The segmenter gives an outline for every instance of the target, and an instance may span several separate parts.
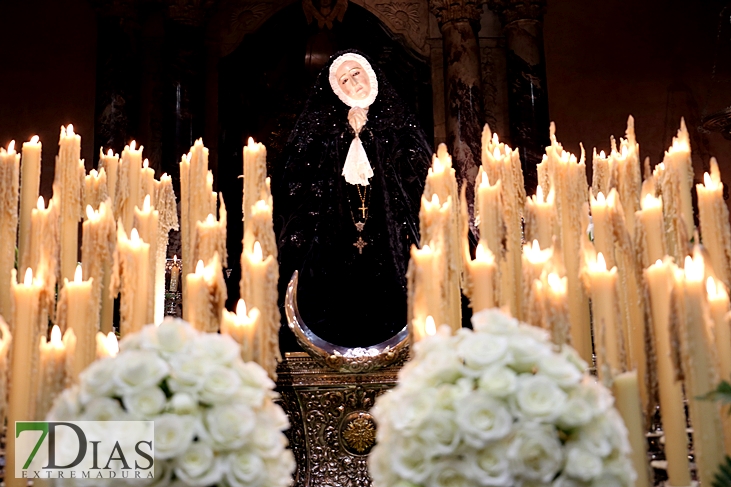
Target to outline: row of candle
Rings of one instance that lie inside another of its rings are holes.
[[[709,483],[725,452],[731,452],[731,421],[721,417],[715,404],[694,399],[714,389],[717,378],[731,376],[731,334],[727,288],[731,280],[731,230],[717,163],[712,159],[703,183],[696,186],[703,248],[690,246],[695,231],[690,194],[692,177],[689,137],[684,122],[662,162],[651,172],[647,161],[643,182],[633,119],[629,118],[626,136],[618,144],[613,140],[610,155],[594,151],[592,187],[587,184],[585,158],[564,152],[551,125],[551,143],[539,168],[539,185],[536,195],[525,198],[517,154],[486,129],[483,138],[483,163],[476,178],[475,223],[481,237],[473,260],[467,242],[469,223],[464,197],[459,204],[462,245],[434,248],[431,233],[449,234],[442,227],[447,204],[439,206],[439,198],[422,199],[422,248],[413,248],[409,284],[409,317],[413,340],[428,334],[427,320],[455,324],[443,310],[451,283],[433,274],[435,268],[444,268],[450,252],[462,254],[464,270],[463,289],[475,311],[499,305],[525,321],[550,330],[557,345],[570,343],[589,364],[595,350],[598,376],[614,390],[616,403],[628,426],[639,485],[647,485],[649,477],[643,423],[649,418],[658,395],[663,419],[671,486],[690,486],[681,383],[685,385],[694,434],[700,478]],[[521,243],[521,230],[529,243],[516,248]],[[593,326],[588,316],[591,296]]]

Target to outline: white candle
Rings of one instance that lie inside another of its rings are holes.
[[[185,291],[185,298],[188,302],[190,322],[197,330],[213,333],[218,332],[227,295],[220,259],[217,252],[206,266],[203,261],[199,260],[195,272],[186,276],[187,285]]]
[[[160,301],[155,299],[154,286],[156,277],[157,255],[157,249],[159,233],[159,213],[151,205],[151,199],[149,194],[144,197],[142,209],[135,207],[134,214],[134,226],[138,231],[141,239],[149,245],[149,261],[146,267],[148,273],[149,293],[147,297],[147,302],[146,323],[160,323],[155,321],[155,315],[159,316],[163,312],[155,309],[156,302],[158,305]]]
[[[731,227],[729,223],[729,213],[728,208],[723,198],[723,190],[724,186],[721,180],[717,162],[713,157],[711,163],[711,172],[704,174],[704,185],[696,184],[701,235],[702,242],[708,251],[715,274],[727,287],[731,285]]]
[[[16,271],[12,270],[12,281],[11,288],[15,311],[11,325],[11,330],[13,337],[12,346],[10,384],[7,425],[14,425],[16,421],[32,421],[36,419],[35,412],[35,407],[38,384],[37,372],[40,365],[39,350],[38,346],[42,329],[40,300],[43,287],[43,283],[33,277],[32,269],[28,268],[22,283],[16,283]],[[15,442],[11,441],[6,446],[6,465],[15,466]],[[26,487],[27,479],[15,479],[13,475],[5,479],[6,486]]]
[[[31,213],[37,201],[39,190],[41,166],[41,157],[42,145],[37,135],[34,135],[29,142],[24,142],[22,147],[20,192],[20,207],[18,237],[18,245],[19,267],[21,275],[24,273],[28,265],[29,240],[30,236]]]
[[[107,176],[107,193],[112,202],[112,209],[116,208],[116,198],[119,158],[119,154],[114,154],[110,148],[105,156],[102,149],[100,149],[99,169],[104,169]]]
[[[147,323],[148,299],[150,291],[149,282],[149,245],[141,240],[136,229],[132,229],[129,239],[120,221],[117,230],[117,246],[114,253],[114,265],[111,283],[112,296],[121,293],[120,316],[120,336],[138,331]]]
[[[3,189],[0,193],[0,315],[9,317],[11,312],[11,294],[10,287],[11,271],[15,265],[15,248],[17,232],[18,217],[19,162],[21,157],[15,150],[14,141],[10,141],[7,150],[0,148],[0,185]]]
[[[82,281],[82,267],[78,264],[73,282],[66,281],[59,298],[57,321],[61,329],[67,328],[72,330],[76,340],[76,344],[69,374],[71,380],[76,382],[80,373],[90,364],[94,361],[96,354],[95,337],[98,330],[98,314],[97,301],[92,300],[92,289],[93,277],[86,281]]]
[[[486,309],[495,307],[495,262],[494,255],[481,241],[476,248],[476,256],[474,260],[470,260],[467,264],[471,287],[470,297],[470,301],[473,312],[477,312]]]
[[[37,397],[36,420],[43,420],[50,410],[56,396],[64,389],[66,380],[66,372],[67,352],[73,353],[75,339],[73,330],[69,329],[63,339],[60,328],[55,324],[51,333],[51,339],[48,343],[45,336],[41,336],[38,346],[39,350],[40,362]]]
[[[73,126],[69,124],[67,128],[61,127],[61,133],[59,143],[59,152],[56,160],[55,177],[53,185],[55,201],[57,201],[60,221],[60,278],[72,279],[78,262],[78,226],[83,213],[83,197],[85,174],[84,162],[80,157],[80,136],[74,133]]]
[[[241,346],[241,358],[246,362],[254,361],[258,363],[262,359],[255,355],[255,350],[254,345],[258,327],[260,314],[258,308],[253,308],[247,312],[245,301],[240,299],[237,304],[235,314],[224,309],[221,324],[221,333],[228,334]]]
[[[113,310],[114,304],[109,292],[109,287],[111,276],[111,268],[109,264],[112,259],[116,242],[116,226],[111,205],[111,199],[107,198],[106,201],[100,203],[98,210],[93,210],[90,206],[86,207],[87,217],[82,226],[82,246],[81,250],[83,274],[87,279],[93,278],[92,290],[93,314],[96,327],[100,327],[102,331],[108,332],[112,330]]]
[[[639,230],[638,234],[643,267],[647,267],[652,263],[659,259],[663,259],[667,252],[663,214],[663,206],[662,197],[656,197],[647,193],[641,201],[641,210],[636,213],[636,218]]]
[[[118,179],[117,177],[115,204],[116,204],[115,213],[122,221],[125,228],[129,229],[133,227],[134,212],[134,208],[141,205],[143,200],[141,193],[141,179],[142,157],[143,145],[136,149],[136,142],[133,141],[123,149],[118,169]]]

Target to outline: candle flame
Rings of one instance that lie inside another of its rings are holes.
[[[254,261],[258,262],[262,262],[263,256],[261,245],[259,241],[255,241],[253,248],[253,257]]]
[[[88,219],[92,219],[94,216],[94,211],[90,205],[87,205],[86,208],[86,214]]]
[[[499,159],[501,156],[500,152],[498,147],[495,147],[493,153],[493,157],[497,159]]]
[[[68,124],[66,131],[67,133],[67,137],[70,137],[74,135],[74,129],[73,124]]]
[[[15,145],[15,140],[12,140],[8,145],[7,152],[10,153],[14,151]]]
[[[489,178],[486,172],[483,172],[482,175],[482,180],[480,185],[482,186],[489,187],[490,185]]]
[[[98,178],[99,173],[95,170],[97,169],[91,169],[90,172],[90,176],[95,179]]]
[[[24,279],[24,285],[29,287],[32,283],[33,279],[33,275],[32,268],[28,267],[25,274]]]
[[[607,269],[606,262],[604,256],[602,252],[598,252],[596,259],[598,269],[606,271]]]
[[[58,325],[54,325],[51,332],[51,338],[50,343],[55,348],[63,348],[62,334]]]
[[[204,274],[205,267],[203,262],[202,260],[198,260],[195,271],[195,275],[196,275],[200,276]]]
[[[176,264],[177,264],[177,255],[174,255],[173,263]]]
[[[106,348],[109,356],[113,357],[117,355],[119,351],[119,346],[117,338],[113,332],[109,332],[106,338]]]
[[[131,151],[134,151],[136,147],[136,141],[134,140],[130,143],[129,147]]]
[[[248,140],[247,145],[250,150],[252,150],[256,148],[256,144],[253,138],[254,137],[249,137]]]
[[[130,240],[134,243],[139,243],[140,239],[140,237],[137,229],[135,228],[133,228],[130,235]]]
[[[493,133],[493,135],[492,140],[494,144],[498,144],[499,142],[499,138],[497,133]]]
[[[37,203],[37,209],[42,211],[45,210],[45,204],[43,196],[39,196]]]
[[[602,159],[606,159],[606,154],[604,150],[601,150],[599,156]]]
[[[430,315],[426,317],[425,324],[425,333],[428,335],[435,335],[436,333],[436,327],[435,322],[432,316]]]
[[[74,276],[74,283],[80,283],[83,281],[82,276],[82,267],[79,263],[77,265]]]
[[[602,205],[606,204],[606,199],[604,194],[602,193],[604,192],[600,192],[597,194],[596,201],[597,203]]]
[[[143,204],[143,211],[146,212],[150,212],[151,203],[150,200],[150,196],[148,193],[145,197]]]
[[[649,193],[644,196],[641,202],[641,206],[642,210],[646,210],[652,208],[660,208],[662,203],[660,198],[655,197]]]
[[[547,280],[549,285],[554,292],[565,292],[566,288],[566,278],[561,278],[555,273],[552,272],[548,274]]]
[[[149,162],[148,158],[145,158],[143,162],[143,168],[147,169],[148,167],[149,169]]]
[[[114,156],[113,152],[111,148],[109,148],[107,153],[107,157],[112,157]]]
[[[245,302],[243,299],[239,299],[237,303],[236,309],[236,313],[239,318],[245,317],[247,314],[247,310]]]
[[[39,141],[39,136],[37,135],[35,135],[31,137],[30,142],[32,144],[37,144]]]
[[[541,250],[540,245],[537,239],[534,239],[532,243],[532,249],[531,247],[532,252],[537,252],[535,253],[541,252]]]
[[[539,203],[544,203],[544,195],[542,187],[539,184],[536,191],[536,201]]]
[[[440,203],[438,195],[436,193],[434,194],[433,195],[431,201],[432,205],[440,205]]]
[[[661,259],[657,259],[654,265],[659,266],[663,264],[663,263]]]
[[[216,223],[215,216],[214,218],[213,214],[209,213],[206,219],[206,223],[209,225]]]
[[[704,274],[704,261],[702,255],[699,253],[695,253],[694,257],[686,256],[684,266],[684,272],[686,280],[691,281],[702,281]]]
[[[494,255],[481,241],[476,248],[476,261],[485,262],[489,264],[494,264]]]
[[[431,250],[430,246],[427,244],[423,246],[421,250],[424,252],[431,252]]]

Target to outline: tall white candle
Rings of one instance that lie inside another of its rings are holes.
[[[9,317],[11,312],[11,294],[10,287],[11,271],[15,266],[15,248],[17,232],[18,217],[19,162],[21,157],[15,150],[14,141],[10,141],[7,150],[0,148],[0,192],[0,316]]]
[[[34,135],[29,142],[24,142],[22,147],[20,192],[20,208],[18,238],[18,249],[19,269],[22,276],[28,266],[27,259],[28,259],[31,217],[31,213],[36,204],[38,197],[40,180],[41,164],[41,157],[42,145],[37,135]]]

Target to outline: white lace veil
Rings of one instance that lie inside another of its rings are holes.
[[[376,75],[369,62],[361,55],[354,53],[347,53],[338,57],[331,65],[329,71],[329,79],[332,90],[344,104],[350,107],[366,109],[374,102],[378,94],[378,81]],[[373,176],[373,171],[357,132],[348,151],[342,173],[348,183],[365,186],[369,185],[369,178]],[[357,100],[347,95],[343,90],[336,75],[337,71],[345,61],[354,61],[360,64],[369,79],[370,85],[370,91],[367,97],[361,100]]]

